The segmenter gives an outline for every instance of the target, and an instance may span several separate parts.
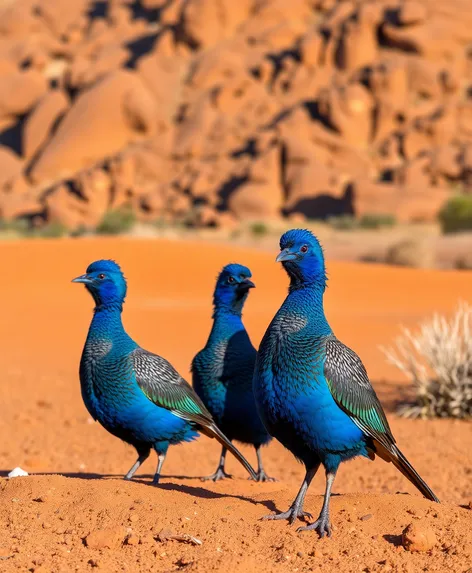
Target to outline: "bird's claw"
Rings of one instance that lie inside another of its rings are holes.
[[[264,470],[260,470],[262,471],[257,472],[256,477],[255,481],[253,477],[249,477],[248,479],[258,482],[274,482],[278,481],[274,478],[270,477],[266,474]]]
[[[214,482],[219,481],[225,479],[232,479],[233,477],[232,475],[225,472],[223,468],[218,468],[216,472],[213,474],[201,478],[201,481],[212,481]]]
[[[295,522],[297,518],[310,520],[314,518],[313,517],[311,513],[302,511],[297,514],[293,513],[289,519],[289,524],[291,525]]]
[[[297,533],[303,531],[315,530],[318,534],[321,539],[326,535],[331,538],[332,530],[331,525],[329,521],[329,515],[321,515],[315,522],[307,526],[297,528]]]
[[[312,519],[312,515],[310,513],[293,509],[295,508],[290,508],[286,512],[282,512],[277,514],[273,514],[267,515],[262,517],[261,520],[282,520],[284,519],[289,521],[289,524],[293,524],[297,518],[303,519],[304,518],[308,519]]]

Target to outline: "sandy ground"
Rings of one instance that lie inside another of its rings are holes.
[[[0,290],[3,306],[0,322],[1,366],[0,470],[3,476],[16,465],[37,476],[12,480],[0,478],[0,571],[68,572],[73,571],[190,571],[194,572],[359,571],[450,571],[464,573],[472,568],[472,510],[465,508],[472,498],[472,424],[450,420],[418,421],[399,419],[393,412],[394,404],[408,392],[399,372],[386,364],[378,345],[391,343],[401,324],[412,326],[435,311],[450,313],[461,299],[471,301],[472,273],[404,270],[351,263],[328,262],[329,284],[326,299],[327,314],[337,335],[359,353],[386,408],[398,444],[443,502],[440,506],[422,499],[399,473],[384,462],[359,460],[343,465],[337,477],[331,515],[336,528],[331,540],[320,540],[311,532],[299,534],[284,522],[259,522],[259,518],[275,509],[285,509],[297,492],[304,469],[276,442],[263,451],[267,470],[280,481],[261,485],[247,481],[243,469],[231,458],[228,467],[236,479],[216,484],[203,483],[198,478],[214,470],[220,447],[207,438],[169,450],[161,487],[149,486],[156,458],[148,461],[134,484],[119,480],[135,459],[134,450],[107,434],[87,413],[80,397],[78,365],[92,310],[92,300],[82,287],[69,283],[93,260],[104,257],[120,261],[130,283],[124,318],[128,331],[141,345],[170,359],[183,375],[188,375],[190,360],[205,342],[210,326],[213,280],[222,265],[233,260],[250,266],[257,287],[250,295],[245,314],[246,326],[256,346],[286,292],[287,278],[275,261],[277,240],[272,254],[230,246],[162,240],[86,239],[1,243],[2,277]],[[413,522],[432,528],[438,544],[427,553],[406,553],[399,543],[403,527]],[[315,479],[307,497],[306,510],[318,513],[325,479],[321,473]],[[158,539],[164,529],[197,537],[203,545]],[[241,448],[251,461],[256,462],[251,448]]]

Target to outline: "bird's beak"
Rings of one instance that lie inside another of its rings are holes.
[[[74,283],[91,284],[92,284],[93,281],[92,280],[87,274],[85,274],[72,279],[73,284]]]
[[[296,254],[291,252],[290,252],[289,248],[285,248],[287,249],[282,250],[276,258],[275,262],[283,262],[295,260],[298,258]]]
[[[255,288],[255,285],[252,281],[248,279],[245,279],[239,283],[237,289],[244,292],[252,288]]]

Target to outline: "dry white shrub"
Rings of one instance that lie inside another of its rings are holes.
[[[402,335],[398,337],[393,347],[382,349],[390,363],[399,368],[413,383],[415,390],[415,401],[410,404],[404,404],[400,409],[400,414],[407,417],[420,417],[424,418],[441,417],[468,418],[472,416],[472,306],[462,302],[451,319],[438,315],[420,325],[418,332],[413,332],[406,328],[402,328]]]

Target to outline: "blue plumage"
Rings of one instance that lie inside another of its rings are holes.
[[[315,236],[307,230],[290,230],[282,236],[280,242],[281,251],[276,260],[282,263],[290,278],[289,294],[269,326],[261,343],[256,362],[253,384],[256,401],[262,420],[269,431],[306,466],[306,475],[299,493],[287,512],[266,517],[270,519],[288,519],[292,524],[298,517],[309,516],[302,511],[305,494],[319,466],[323,465],[326,472],[326,491],[322,510],[318,519],[311,525],[299,529],[315,529],[322,536],[331,533],[329,518],[329,501],[332,487],[339,464],[357,456],[373,458],[377,455],[394,464],[429,500],[438,501],[436,496],[408,462],[397,446],[379,401],[370,383],[364,367],[358,356],[335,337],[325,316],[323,305],[323,296],[326,285],[326,274],[322,248]]]
[[[126,281],[119,266],[113,261],[103,260],[92,263],[87,269],[86,274],[76,278],[73,282],[82,283],[92,295],[96,304],[80,365],[80,380],[83,400],[93,418],[112,434],[134,446],[138,453],[138,459],[124,478],[129,480],[154,448],[158,455],[158,465],[154,480],[157,484],[169,445],[195,439],[200,431],[215,438],[235,455],[254,478],[256,474],[246,460],[217,427],[208,411],[190,386],[164,358],[146,351],[138,346],[125,331],[121,319],[122,307],[127,291]]]
[[[254,445],[258,460],[257,481],[269,480],[263,468],[260,450],[261,446],[269,442],[271,438],[261,421],[257,411],[252,388],[252,382],[256,353],[242,321],[242,310],[250,289],[254,287],[249,269],[239,264],[229,264],[223,268],[217,279],[213,298],[214,308],[212,329],[205,347],[196,355],[192,363],[193,387],[212,415],[218,426],[230,440],[237,440],[241,442]],[[229,476],[224,471],[226,448],[223,446],[220,462],[215,473],[207,478],[215,481]]]

